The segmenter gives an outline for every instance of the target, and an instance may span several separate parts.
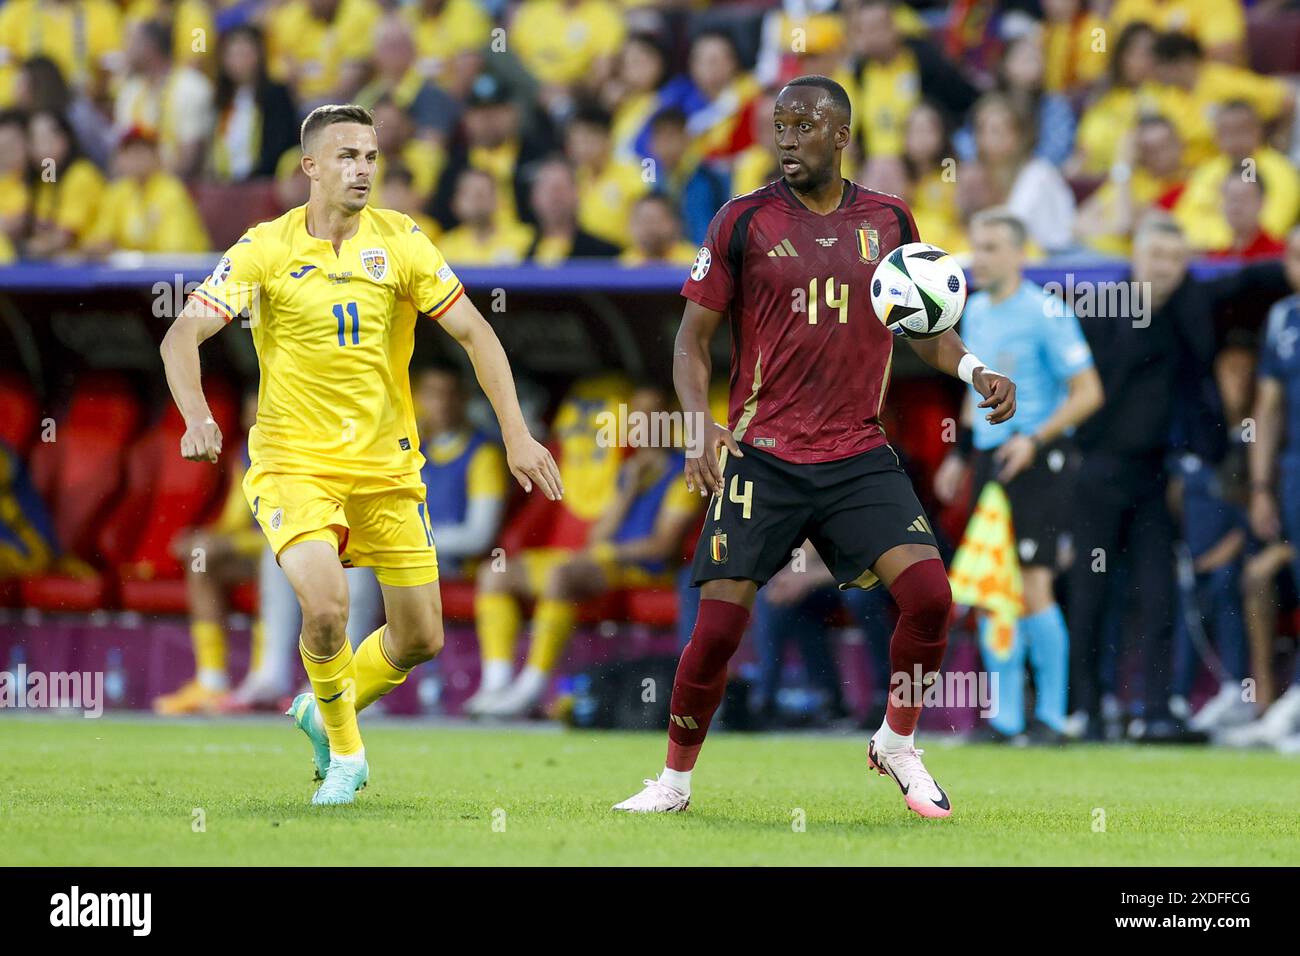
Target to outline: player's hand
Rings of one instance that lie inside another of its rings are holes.
[[[950,505],[957,499],[966,471],[966,464],[960,455],[954,453],[947,456],[941,464],[935,475],[934,484],[934,492],[938,500],[945,505]]]
[[[1249,508],[1249,518],[1252,532],[1263,541],[1273,541],[1279,538],[1281,529],[1277,504],[1275,498],[1267,489],[1259,488],[1252,491]]]
[[[538,486],[549,500],[560,500],[563,496],[563,488],[558,467],[549,451],[529,434],[525,433],[522,437],[506,441],[507,463],[510,471],[525,491],[531,493],[534,485]]]
[[[181,439],[180,448],[182,457],[188,460],[216,462],[222,450],[222,433],[212,417],[208,416],[203,421],[196,423],[187,423],[186,429]]]
[[[985,419],[993,424],[999,424],[1008,420],[1014,415],[1016,408],[1016,386],[1008,377],[984,368],[978,368],[973,377],[974,386],[984,400],[976,407],[992,409]]]
[[[1023,434],[1015,434],[994,452],[994,461],[1001,467],[997,477],[999,482],[1005,485],[1032,465],[1037,453],[1037,444],[1032,438]]]
[[[714,493],[722,494],[724,490],[722,470],[719,460],[721,448],[726,447],[731,454],[742,459],[744,455],[730,431],[719,423],[713,422],[708,426],[702,452],[698,457],[686,457],[685,476],[688,490],[706,496]]]

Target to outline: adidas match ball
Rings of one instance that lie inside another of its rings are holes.
[[[951,255],[938,247],[922,242],[913,242],[895,248],[876,269],[871,288],[872,304],[879,319],[896,334],[915,339],[924,339],[939,335],[956,325],[963,311],[967,294],[967,283],[962,269]]]

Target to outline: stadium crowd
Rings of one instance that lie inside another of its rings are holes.
[[[1084,322],[1108,403],[1076,436],[1090,524],[1061,528],[1113,548],[1134,573],[1090,579],[1076,562],[1068,581],[1072,708],[1095,718],[1087,733],[1116,739],[1142,703],[1121,701],[1118,649],[1131,607],[1145,636],[1147,699],[1172,698],[1174,715],[1231,742],[1300,744],[1300,682],[1289,687],[1273,657],[1278,615],[1300,572],[1291,542],[1300,536],[1300,305],[1283,295],[1300,288],[1300,178],[1294,160],[1295,84],[1259,67],[1242,0],[1013,0],[940,5],[879,0],[797,0],[757,5],[595,0],[417,0],[402,4],[369,0],[6,0],[0,17],[0,261],[208,251],[240,234],[239,209],[203,200],[239,187],[282,210],[306,201],[296,124],[321,102],[359,102],[374,111],[382,153],[375,204],[410,213],[456,267],[605,257],[626,265],[689,262],[719,206],[779,176],[770,125],[772,97],[786,79],[813,72],[834,77],[852,94],[855,179],[909,200],[923,240],[966,255],[990,213],[1009,229],[995,273],[1048,257],[1129,259],[1179,333],[1121,340]],[[631,583],[670,583],[699,518],[673,487],[674,460],[649,448],[610,462],[582,442],[592,431],[560,409],[553,427],[570,488],[581,462],[593,490],[511,576],[482,574],[472,609],[483,657],[483,683],[469,710],[485,714],[526,714],[540,702],[583,601]],[[426,416],[426,485],[446,489],[437,539],[448,577],[470,580],[501,529],[505,492],[498,451],[463,419],[463,384],[444,368],[414,379]],[[761,647],[757,707],[775,719],[785,638],[796,637],[824,719],[848,713],[827,636],[842,600],[866,627],[871,661],[882,661],[889,606],[880,592],[836,593],[814,556],[810,574],[782,573],[762,592],[753,625]],[[191,582],[197,680],[157,705],[166,713],[203,709],[226,693],[221,596]],[[1283,301],[1224,335],[1214,310],[1248,283]],[[1065,704],[987,731],[997,739],[1059,739]],[[228,583],[256,577],[261,544],[235,544],[250,528],[231,518]],[[1257,271],[1197,285],[1186,269],[1195,256],[1262,262]],[[957,452],[937,478],[937,499],[953,503],[971,460]],[[661,384],[601,391],[648,410],[669,407]],[[1188,703],[1205,658],[1220,688],[1195,718]],[[514,671],[524,598],[536,601],[528,662]],[[285,691],[284,655],[241,700]],[[1149,370],[1177,353],[1158,378],[1167,386],[1152,405]],[[264,618],[277,570],[261,556]],[[1258,696],[1242,699],[1241,681],[1255,679]],[[1244,422],[1258,423],[1261,440],[1243,436]],[[863,723],[879,722],[880,696]]]

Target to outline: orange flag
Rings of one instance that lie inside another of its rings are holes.
[[[1022,578],[1017,555],[1009,502],[1003,488],[995,481],[984,486],[951,565],[949,576],[955,603],[989,611],[993,620],[992,651],[1004,659],[1011,654],[1015,623],[1024,612]]]

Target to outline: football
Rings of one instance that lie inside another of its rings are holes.
[[[953,256],[938,247],[922,242],[913,242],[895,248],[877,268],[871,287],[872,304],[879,319],[896,334],[915,339],[931,338],[955,326],[962,313],[967,295],[966,277]]]

